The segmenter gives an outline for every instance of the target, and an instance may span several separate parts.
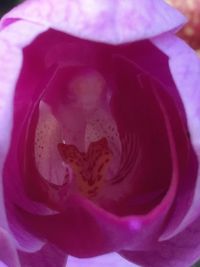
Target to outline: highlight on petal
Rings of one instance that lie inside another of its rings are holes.
[[[94,0],[75,0],[71,1],[61,0],[58,5],[57,0],[41,0],[33,1],[29,0],[20,5],[7,14],[3,19],[3,25],[7,19],[22,19],[45,25],[51,28],[59,30],[81,38],[103,42],[117,44],[144,39],[158,35],[163,32],[173,30],[181,26],[185,21],[184,17],[177,11],[161,0],[131,0],[121,1],[117,0],[113,1],[107,0],[103,0],[98,2]],[[38,9],[38,5],[43,8]]]
[[[139,266],[124,259],[116,253],[113,253],[109,254],[105,254],[105,255],[92,258],[88,258],[82,259],[69,256],[68,259],[67,263],[67,267],[93,267],[91,266],[99,267],[103,266],[108,267],[114,267],[112,266],[119,267],[139,267]]]
[[[12,238],[4,229],[0,228],[0,266],[4,266],[11,267],[15,266],[16,267],[20,267],[19,261],[17,253],[14,242]]]

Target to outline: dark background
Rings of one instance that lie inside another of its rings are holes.
[[[1,16],[10,9],[21,1],[17,0],[0,0],[0,16]]]

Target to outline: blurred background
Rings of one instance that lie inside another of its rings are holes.
[[[196,50],[199,56],[200,56],[200,0],[162,0],[167,2],[171,5],[172,5],[181,11],[188,18],[188,22],[178,34],[178,35],[186,41],[190,46]],[[24,0],[0,0],[0,17],[16,5],[23,1]],[[196,264],[192,267],[200,267],[200,262]]]
[[[17,0],[0,0],[0,16],[1,16],[10,9],[21,1]]]
[[[167,2],[183,12],[187,17],[188,18],[188,22],[184,28],[179,32],[179,36],[186,40],[197,52],[200,57],[200,0],[164,0]]]

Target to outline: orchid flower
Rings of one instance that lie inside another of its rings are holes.
[[[113,265],[120,255],[121,267],[128,267],[135,264],[146,267],[189,267],[200,258],[200,200],[199,196],[200,176],[200,62],[193,50],[174,34],[185,22],[183,15],[161,0],[59,0],[27,0],[2,17],[0,28],[0,179],[0,228],[3,234],[0,234],[0,248],[4,246],[3,256],[0,252],[0,264],[10,267],[38,266],[43,267],[62,267],[67,263],[67,267],[80,266],[87,262],[96,267]]]

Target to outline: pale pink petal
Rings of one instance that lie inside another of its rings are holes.
[[[6,226],[7,222],[6,221],[4,204],[3,197],[2,172],[5,160],[8,150],[10,142],[10,135],[12,127],[12,119],[13,107],[12,103],[14,91],[14,86],[18,78],[19,71],[21,66],[22,58],[20,50],[14,46],[11,46],[10,41],[1,37],[0,42],[0,65],[5,67],[1,69],[0,76],[0,122],[1,120],[0,129],[0,159],[1,157],[0,166],[0,200],[1,198],[0,205],[0,221],[1,225]],[[7,62],[7,64],[4,63]]]
[[[110,253],[112,254],[107,254],[105,255],[92,258],[89,258],[81,259],[69,256],[66,267],[103,267],[101,266],[108,267],[139,267],[139,266],[124,259],[122,257],[115,253]]]
[[[5,158],[7,154],[9,145],[11,141],[10,138],[13,120],[13,104],[15,91],[15,87],[18,81],[20,70],[21,72],[22,58],[22,48],[27,45],[40,33],[45,30],[45,27],[27,22],[17,21],[12,27],[8,26],[1,31],[0,46],[0,65],[4,67],[1,68],[0,77],[0,119],[1,123],[0,128],[1,132],[0,139],[0,152],[1,162],[0,171],[1,169],[0,178],[0,184],[1,198],[3,195],[6,201],[8,197],[6,193],[4,187],[4,195],[2,194],[3,189],[2,170]],[[9,220],[9,226],[6,217],[9,213],[12,218],[10,207],[12,206],[7,206],[5,212],[4,201],[2,198],[0,202],[1,207],[0,212],[0,222],[9,231],[10,227],[14,227],[18,233],[19,237],[24,230],[15,225],[15,221]],[[34,242],[31,242],[31,246],[34,247]],[[27,238],[26,244],[27,246],[27,241],[30,243]],[[23,236],[26,236],[25,232]],[[30,240],[30,235],[28,234],[29,238]]]
[[[116,0],[115,1],[105,0],[98,1],[92,0],[74,0],[72,1],[60,0],[59,3],[55,0],[29,0],[14,9],[4,17],[3,24],[10,20],[20,18],[37,23],[45,25],[50,28],[56,29],[73,35],[81,38],[116,44],[148,38],[170,30],[178,28],[185,20],[183,16],[174,9],[169,6],[162,0],[128,0],[124,1]]]

